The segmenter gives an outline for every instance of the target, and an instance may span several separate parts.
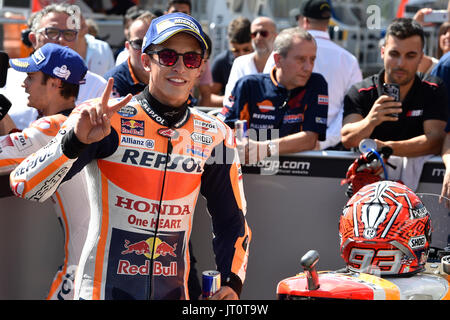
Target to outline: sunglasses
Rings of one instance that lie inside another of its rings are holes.
[[[251,37],[253,38],[257,38],[255,37],[259,34],[258,33],[263,37],[266,38],[269,34],[269,32],[265,30],[259,30],[261,31],[256,31],[251,33]]]
[[[69,42],[73,41],[76,39],[78,32],[77,30],[69,29],[60,29],[52,27],[45,27],[47,28],[42,28],[36,31],[39,32],[43,32],[46,37],[51,40],[55,40],[59,38],[62,35],[65,40]]]
[[[134,39],[136,40],[132,40],[128,41],[133,49],[137,50],[141,50],[143,42],[143,39]]]
[[[164,49],[159,51],[149,51],[145,53],[150,54],[157,54],[161,65],[170,67],[176,64],[179,56],[183,56],[183,62],[186,67],[190,69],[195,69],[200,67],[203,59],[203,55],[199,53],[195,52],[187,52],[182,54],[175,51],[171,49]]]

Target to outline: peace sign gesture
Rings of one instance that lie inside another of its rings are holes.
[[[110,134],[111,130],[111,126],[110,119],[114,113],[127,104],[131,99],[133,95],[129,94],[124,98],[118,102],[112,105],[108,105],[108,103],[112,90],[114,82],[113,78],[109,78],[107,85],[98,103],[87,106],[80,111],[79,117],[76,122],[74,128],[74,132],[80,142],[87,144],[90,144],[101,140]]]

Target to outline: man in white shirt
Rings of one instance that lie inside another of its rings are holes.
[[[244,76],[263,72],[266,63],[273,49],[273,44],[277,34],[277,28],[275,22],[271,19],[267,17],[257,17],[251,24],[251,31],[252,45],[254,49],[254,52],[236,58],[233,63],[225,90],[224,99],[224,105],[226,105],[226,101],[229,97],[237,81]]]
[[[48,6],[36,13],[30,25],[31,31],[29,35],[29,39],[35,50],[47,43],[54,43],[66,46],[76,51],[76,41],[79,30],[73,28],[73,13],[75,12],[71,6],[59,4],[54,4]],[[16,129],[22,130],[39,117],[38,111],[34,108],[27,106],[27,94],[22,86],[23,80],[27,77],[26,73],[16,71],[9,67],[6,86],[0,90],[13,104],[7,115],[13,120]],[[85,83],[80,85],[80,89],[75,104],[77,105],[86,100],[100,96],[106,87],[106,80],[99,75],[88,71],[85,77]]]
[[[302,3],[300,10],[300,15],[297,20],[300,27],[306,30],[315,38],[317,46],[317,54],[314,66],[313,72],[322,74],[325,78],[328,84],[328,91],[329,99],[326,138],[325,142],[321,140],[316,148],[321,150],[337,146],[341,141],[341,135],[340,131],[342,126],[343,112],[343,103],[345,95],[352,85],[358,82],[362,81],[362,74],[356,57],[338,45],[331,41],[328,31],[328,26],[331,15],[331,9],[329,3],[325,0],[309,0]],[[268,73],[272,70],[274,65],[273,56],[271,56],[268,61],[266,66],[263,72]]]

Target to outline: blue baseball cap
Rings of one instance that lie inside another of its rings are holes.
[[[160,44],[164,42],[174,35],[180,32],[186,32],[192,34],[198,40],[203,51],[205,51],[208,47],[201,25],[191,16],[180,12],[166,14],[154,19],[153,19],[143,41],[142,52],[143,52],[152,44]]]
[[[74,84],[79,84],[83,83],[84,77],[88,69],[82,57],[76,52],[68,47],[64,47],[60,45],[51,43],[48,43],[35,51],[30,57],[11,59],[9,61],[10,66],[14,69],[21,72],[36,72],[41,71],[47,75],[61,79],[62,81]]]

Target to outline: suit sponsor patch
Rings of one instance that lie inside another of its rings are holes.
[[[142,120],[135,120],[125,119],[121,118],[121,133],[125,134],[129,134],[139,136],[144,136],[145,128],[145,122]]]
[[[213,142],[213,138],[210,136],[205,134],[194,132],[191,135],[191,139],[195,142],[207,145],[211,145]]]
[[[155,141],[152,139],[148,139],[136,137],[128,136],[123,135],[121,138],[121,145],[133,147],[139,147],[141,148],[153,150],[155,146]]]
[[[324,95],[318,95],[318,104],[321,105],[328,105],[328,96]]]

